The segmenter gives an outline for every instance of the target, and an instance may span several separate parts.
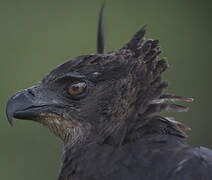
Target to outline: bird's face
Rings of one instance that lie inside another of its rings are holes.
[[[145,30],[141,29],[133,37],[129,43],[119,50],[111,53],[82,56],[62,64],[57,67],[44,77],[43,80],[36,85],[27,89],[21,90],[11,97],[7,105],[7,114],[9,122],[12,124],[13,118],[33,120],[47,126],[58,136],[65,142],[77,142],[85,140],[95,138],[97,141],[107,139],[111,137],[118,141],[129,129],[129,123],[133,125],[132,119],[136,119],[138,114],[148,115],[148,114],[161,111],[167,104],[160,106],[160,104],[152,105],[152,100],[159,102],[157,98],[160,98],[162,91],[167,85],[161,81],[161,73],[166,70],[167,65],[165,60],[157,60],[157,57],[160,53],[157,40],[149,40],[144,43],[143,35],[144,37]]]
[[[122,143],[125,137],[130,132],[148,122],[153,114],[169,109],[180,111],[184,111],[188,108],[178,105],[165,103],[165,101],[172,101],[181,100],[190,102],[193,99],[169,94],[163,94],[163,90],[167,87],[167,84],[161,80],[161,75],[167,68],[167,63],[164,59],[158,60],[157,56],[161,53],[158,40],[149,40],[145,41],[144,37],[145,31],[145,26],[134,35],[131,40],[120,49],[111,53],[103,54],[104,46],[104,42],[102,25],[103,5],[100,14],[98,33],[97,54],[82,56],[62,64],[54,69],[42,79],[39,83],[32,87],[20,91],[14,94],[7,103],[6,114],[11,125],[13,122],[13,118],[32,120],[40,123],[48,127],[66,143],[89,142],[101,142],[105,141],[116,144]]]
[[[35,86],[22,90],[13,95],[8,102],[7,109],[7,115],[10,122],[12,124],[13,118],[33,120],[47,126],[57,135],[65,141],[69,140],[70,138],[76,140],[81,137],[87,137],[89,133],[100,134],[106,134],[119,126],[122,120],[126,119],[134,111],[131,107],[134,99],[135,99],[135,91],[128,91],[131,86],[130,81],[131,76],[130,72],[134,64],[125,60],[123,56],[114,53],[103,55],[95,55],[81,56],[73,60],[67,62],[57,67],[44,77],[44,79]]]

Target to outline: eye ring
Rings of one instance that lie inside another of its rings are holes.
[[[82,94],[85,90],[87,86],[85,82],[81,81],[83,82],[76,81],[78,82],[73,82],[69,85],[68,90],[69,94],[72,96],[74,96]]]

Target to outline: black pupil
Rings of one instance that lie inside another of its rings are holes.
[[[72,84],[72,87],[71,85],[72,91],[73,91],[77,92],[82,91],[86,88],[86,83],[84,82],[80,82],[78,83]],[[80,92],[80,93],[81,93],[82,92]]]
[[[78,91],[79,87],[80,87],[79,83],[77,84],[73,84],[72,87],[73,92],[74,91]]]

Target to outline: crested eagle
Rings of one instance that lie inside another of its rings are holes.
[[[168,67],[167,63],[165,59],[159,59],[158,56],[161,52],[158,40],[145,40],[145,26],[133,36],[131,40],[118,50],[107,53],[104,53],[104,45],[103,24],[102,20],[104,5],[103,5],[100,12],[98,29],[97,48],[97,54],[83,55],[59,65],[45,76],[38,84],[18,92],[13,95],[8,102],[6,111],[9,122],[13,124],[13,118],[32,120],[46,126],[57,136],[64,142],[64,152],[62,164],[58,180],[212,180],[212,151],[204,147],[191,147],[185,141],[186,136],[185,130],[190,129],[183,124],[171,118],[163,117],[159,113],[165,110],[186,111],[188,108],[174,103],[177,101],[191,102],[193,99],[164,92],[165,88],[169,85],[162,80],[162,74]]]

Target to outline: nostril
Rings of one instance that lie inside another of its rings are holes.
[[[30,89],[27,90],[29,94],[33,97],[35,97],[35,96],[34,92]]]

